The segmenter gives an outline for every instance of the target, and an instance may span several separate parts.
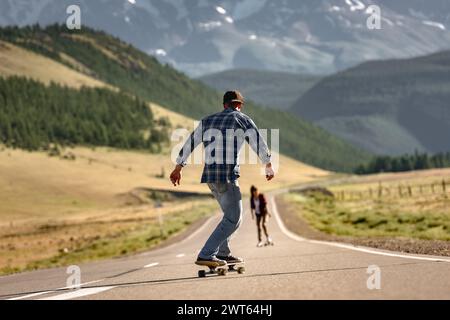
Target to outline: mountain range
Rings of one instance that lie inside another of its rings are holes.
[[[34,0],[2,0],[0,4],[0,25],[22,25],[38,23],[42,25],[65,22],[67,18],[66,7],[77,3],[81,9],[82,24],[112,34],[184,72],[192,76],[198,76],[235,68],[245,68],[319,74],[332,73],[369,60],[396,58],[407,58],[431,53],[450,48],[450,2],[445,0],[217,0]],[[381,12],[381,30],[370,30],[365,23],[370,15],[369,5],[379,5]]]
[[[357,146],[376,154],[396,155],[418,151],[434,153],[450,150],[448,136],[450,124],[450,50],[412,59],[401,59],[366,62],[358,66],[322,79],[295,102],[290,111],[319,125],[334,134]]]

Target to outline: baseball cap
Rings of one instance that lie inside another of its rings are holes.
[[[241,102],[243,105],[244,101],[244,98],[240,92],[238,91],[227,91],[224,95],[223,99],[223,103],[236,102]]]

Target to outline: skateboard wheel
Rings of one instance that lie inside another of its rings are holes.
[[[245,267],[239,267],[237,270],[238,273],[241,274],[245,273]]]
[[[223,276],[227,274],[227,270],[225,269],[219,269],[218,271],[218,275],[219,275]]]
[[[205,277],[206,275],[206,274],[205,270],[199,270],[198,272],[198,276],[201,278]]]

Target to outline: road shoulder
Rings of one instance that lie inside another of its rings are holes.
[[[279,194],[274,199],[279,210],[281,219],[285,225],[289,227],[289,230],[302,237],[313,240],[337,242],[392,251],[411,254],[442,256],[450,256],[450,243],[445,241],[412,239],[404,238],[378,238],[338,236],[324,233],[313,228],[307,223],[295,209],[293,205],[284,200]]]

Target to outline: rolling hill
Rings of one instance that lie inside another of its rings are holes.
[[[411,59],[389,60],[368,62],[323,79],[296,102],[291,109],[292,112],[314,122],[334,134],[361,148],[377,154],[399,155],[405,153],[412,153],[416,150],[434,153],[450,150],[448,135],[450,124],[450,50],[434,54]]]
[[[69,31],[64,27],[54,25],[43,29],[37,26],[20,28],[10,27],[0,29],[0,40],[31,51],[51,59],[77,72],[142,99],[161,105],[177,113],[197,119],[220,110],[221,94],[207,87],[199,81],[191,79],[167,65],[161,65],[156,59],[109,35],[86,28],[81,31]],[[350,171],[358,164],[368,160],[368,154],[329,134],[324,130],[286,112],[279,112],[275,114],[269,109],[251,103],[247,103],[245,112],[252,116],[261,128],[280,128],[280,152],[303,162],[326,169],[345,171]]]
[[[211,87],[221,91],[225,91],[231,88],[238,88],[246,93],[246,97],[259,104],[270,108],[286,110],[290,108],[295,101],[315,84],[319,81],[320,76],[314,75],[306,75],[283,72],[265,71],[246,69],[234,69],[199,77],[202,82]]]

